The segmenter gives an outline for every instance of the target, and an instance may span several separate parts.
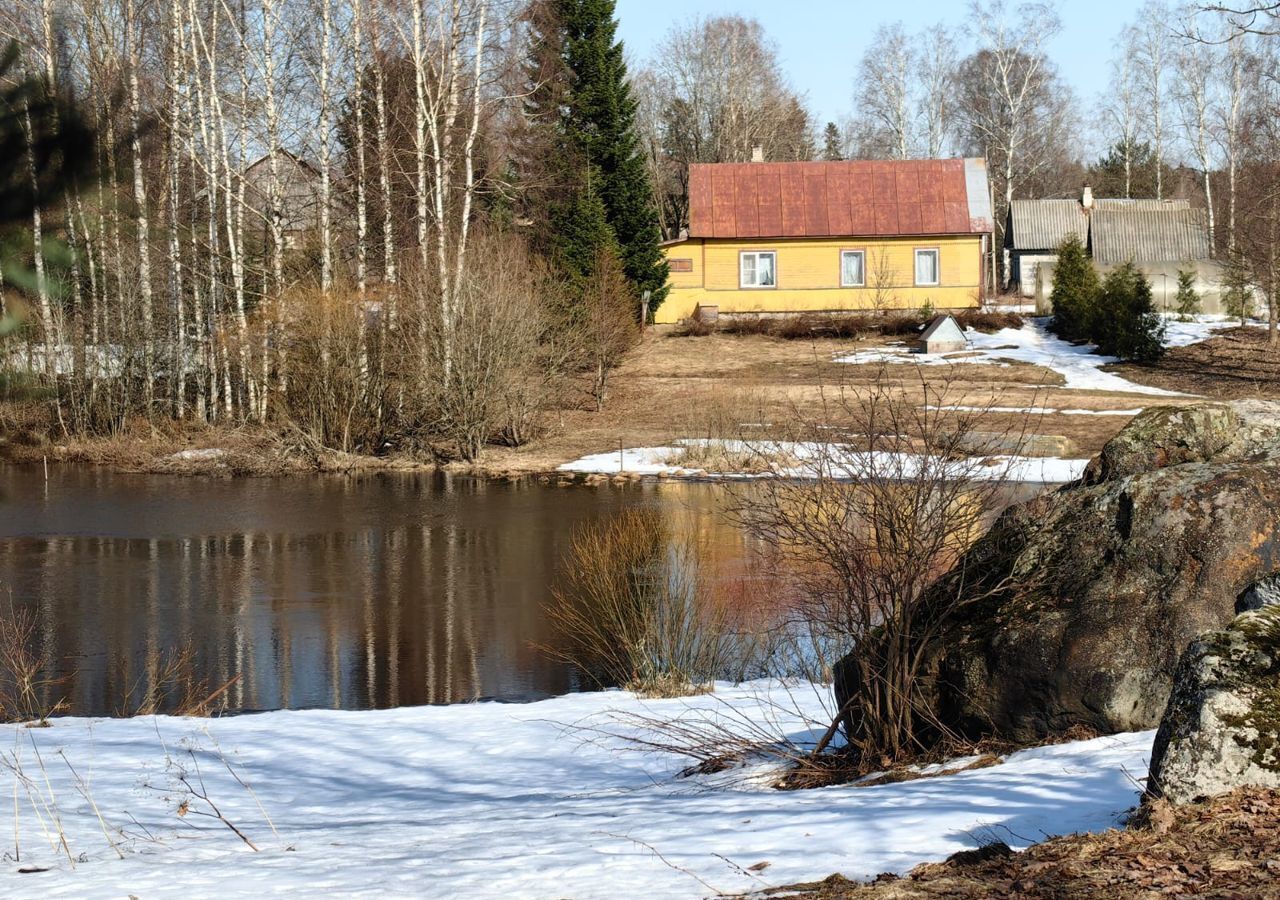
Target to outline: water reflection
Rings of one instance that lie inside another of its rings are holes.
[[[422,474],[230,481],[131,475],[62,467],[52,470],[48,484],[38,469],[0,468],[0,589],[37,615],[39,634],[73,713],[106,714],[128,710],[155,679],[169,653],[189,642],[202,676],[215,686],[241,674],[227,695],[232,709],[316,707],[358,708],[455,702],[485,697],[521,700],[575,689],[573,672],[540,653],[535,646],[552,640],[541,607],[574,528],[631,504],[659,504],[686,527],[709,535],[718,555],[741,555],[742,538],[714,514],[719,489],[712,485],[648,484],[621,489],[557,488],[531,482],[497,483]]]

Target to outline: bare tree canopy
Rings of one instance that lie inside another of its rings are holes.
[[[694,20],[670,30],[654,53],[652,62],[633,82],[639,96],[641,117],[666,220],[666,230],[670,236],[687,224],[687,170],[690,163],[747,162],[758,147],[767,160],[784,161],[812,158],[815,154],[815,126],[804,99],[791,87],[781,69],[775,44],[767,38],[759,21],[737,16],[723,16]]]

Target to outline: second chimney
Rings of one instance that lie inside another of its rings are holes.
[[[1081,204],[1085,210],[1091,210],[1094,205],[1094,199],[1091,186],[1086,184],[1083,188]]]
[[[755,146],[752,150],[752,163],[764,163],[764,148],[761,146]]]

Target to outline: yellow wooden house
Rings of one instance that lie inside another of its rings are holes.
[[[670,269],[670,294],[654,314],[658,323],[677,323],[702,310],[721,314],[883,310],[958,309],[973,307],[990,291],[989,270],[993,225],[987,170],[982,159],[714,164],[692,165],[690,172],[690,224],[687,234],[663,246]]]

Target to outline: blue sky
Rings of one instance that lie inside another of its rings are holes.
[[[782,63],[794,86],[808,95],[812,109],[821,122],[840,118],[851,110],[852,81],[857,64],[875,27],[900,20],[912,31],[940,22],[958,27],[964,23],[968,4],[962,0],[903,0],[873,3],[866,0],[617,0],[620,33],[632,58],[645,60],[671,26],[697,16],[735,13],[758,19],[779,46]],[[1062,74],[1086,103],[1106,88],[1113,44],[1121,28],[1133,19],[1140,0],[1058,0],[1056,6],[1064,28],[1051,46],[1052,55]]]

